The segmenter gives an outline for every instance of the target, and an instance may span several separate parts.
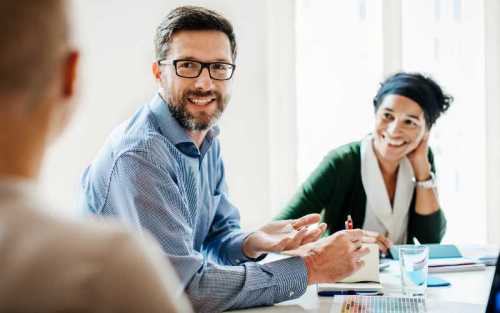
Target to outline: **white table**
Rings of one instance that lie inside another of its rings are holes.
[[[433,300],[459,302],[474,304],[482,304],[485,306],[488,300],[491,284],[495,268],[494,266],[489,266],[483,271],[478,271],[447,273],[432,273],[431,275],[440,277],[450,282],[452,286],[444,287],[435,287],[427,289],[427,298]],[[240,312],[249,312],[285,313],[314,312],[329,313],[332,303],[332,297],[318,297],[316,291],[316,286],[309,286],[305,294],[300,298],[267,307],[256,308],[237,311]],[[390,267],[387,271],[381,273],[381,280],[385,294],[400,294],[400,284],[399,269],[397,264],[394,260]]]

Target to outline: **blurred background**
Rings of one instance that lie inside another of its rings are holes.
[[[220,123],[222,148],[231,199],[240,210],[243,228],[253,229],[272,218],[287,202],[301,183],[332,148],[362,138],[374,128],[372,99],[381,81],[390,74],[400,70],[425,72],[435,79],[456,99],[447,114],[440,119],[431,133],[431,143],[437,162],[440,201],[448,219],[448,230],[444,241],[459,243],[500,243],[500,65],[500,0],[217,0],[195,1],[153,0],[73,0],[73,17],[75,21],[75,40],[82,53],[80,80],[79,110],[66,134],[51,149],[42,178],[48,197],[56,203],[60,214],[77,215],[76,202],[80,175],[99,150],[110,131],[152,97],[157,89],[151,71],[154,32],[161,18],[176,6],[188,4],[200,5],[220,12],[233,22],[239,47],[232,99]]]

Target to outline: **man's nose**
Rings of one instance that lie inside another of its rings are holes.
[[[214,86],[214,83],[211,77],[210,78],[209,70],[208,68],[204,68],[196,79],[195,86],[197,89],[206,90],[212,90]]]

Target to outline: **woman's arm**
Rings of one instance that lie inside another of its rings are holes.
[[[431,172],[435,174],[435,168],[433,162],[432,152],[429,150],[428,145],[429,133],[427,133],[419,145],[408,157],[412,165],[414,172],[416,181],[419,182],[425,181],[431,179]],[[416,195],[415,210],[417,214],[424,215],[429,215],[439,211],[439,205],[437,191],[436,187],[428,188],[422,187],[417,184],[416,189]]]
[[[422,188],[416,187],[415,198],[414,197],[415,212],[410,219],[408,242],[411,242],[412,238],[416,237],[423,243],[439,243],[444,235],[446,228],[446,219],[443,211],[442,211],[438,201],[438,195],[436,187],[430,188]],[[414,166],[415,177],[417,181],[427,180],[430,172],[436,174],[436,170],[432,151],[427,148],[426,151],[426,162],[422,162],[421,167]]]

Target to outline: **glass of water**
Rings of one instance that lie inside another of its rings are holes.
[[[399,249],[399,260],[401,275],[401,285],[403,294],[409,296],[424,296],[427,287],[428,267],[428,247],[424,246],[413,246],[411,247],[403,247]]]

